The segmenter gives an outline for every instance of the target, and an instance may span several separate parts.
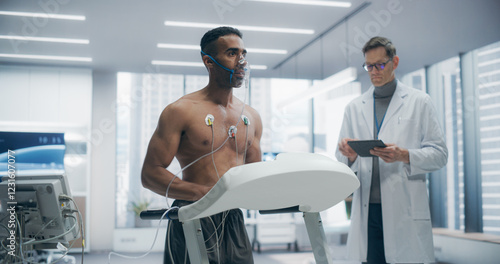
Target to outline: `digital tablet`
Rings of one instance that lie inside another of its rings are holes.
[[[349,141],[347,142],[349,145],[359,156],[364,157],[373,157],[375,156],[370,154],[370,150],[376,147],[386,147],[382,140],[357,140],[355,141]]]

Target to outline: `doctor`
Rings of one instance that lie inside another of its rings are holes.
[[[374,37],[367,42],[362,50],[365,57],[364,69],[368,71],[372,84],[368,91],[352,101],[346,107],[336,155],[337,159],[349,165],[359,178],[362,186],[353,194],[351,225],[348,240],[348,250],[350,258],[367,263],[434,263],[433,237],[426,184],[426,173],[441,169],[447,163],[447,151],[442,130],[436,116],[436,111],[429,96],[425,93],[407,86],[396,80],[394,72],[400,62],[395,47],[388,38]],[[374,157],[359,157],[346,142],[353,140],[367,140],[380,138],[388,147],[369,150]]]

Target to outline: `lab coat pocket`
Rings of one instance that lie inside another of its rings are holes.
[[[418,125],[415,119],[411,119],[399,117],[398,120],[398,124],[396,128],[397,133],[394,133],[394,136],[399,137],[397,141],[399,144],[403,143],[408,145],[408,141],[412,141],[416,138],[418,130]]]
[[[430,220],[430,211],[428,205],[428,199],[426,186],[425,181],[419,180],[409,180],[408,183],[409,189],[408,187],[410,198],[411,204],[411,208],[412,218],[415,220]]]

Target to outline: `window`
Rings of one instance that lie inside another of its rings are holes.
[[[361,95],[361,86],[359,82],[354,82],[335,89],[319,96],[314,97],[314,152],[324,154],[329,157],[335,159],[335,153],[339,139],[338,138],[343,120],[345,107],[355,98]]]
[[[401,78],[401,82],[414,88],[417,89],[421,90],[425,92],[427,91],[426,82],[425,69],[421,69],[414,72],[405,75]]]
[[[442,123],[446,143],[448,150],[448,162],[445,168],[431,174],[429,180],[429,189],[431,201],[431,210],[433,225],[439,227],[446,227],[459,230],[464,230],[464,196],[463,147],[462,110],[460,74],[460,65],[458,56],[450,59],[437,63],[425,69],[421,69],[403,76],[403,83],[407,84],[414,88],[422,90],[429,93],[434,102],[437,112],[438,118]]]
[[[147,202],[153,207],[165,207],[165,198],[143,188],[141,182],[141,173],[142,165],[152,133],[156,128],[159,116],[164,107],[182,96],[184,89],[184,75],[144,74],[119,73],[117,89],[117,144],[116,171],[117,175],[116,212],[116,227],[120,228],[131,227],[135,226],[135,218],[131,206],[132,202],[139,203]],[[181,170],[179,164],[174,160],[168,169],[174,173]]]
[[[478,49],[475,53],[477,65],[475,65],[477,70],[477,89],[479,121],[478,120],[479,128],[481,152],[482,190],[483,212],[483,232],[500,235],[500,41],[491,45]]]
[[[462,90],[460,76],[460,62],[458,56],[433,65],[429,69],[430,75],[435,78],[429,77],[428,81],[430,86],[434,87],[435,92],[432,94],[441,94],[442,98],[434,98],[443,101],[436,104],[443,125],[448,152],[448,162],[446,166],[446,180],[440,182],[447,186],[441,187],[446,193],[444,208],[447,216],[445,223],[448,228],[459,230],[464,230],[464,220],[465,216],[464,211],[464,168],[462,114]],[[441,115],[439,109],[443,109],[445,114]]]
[[[310,100],[303,100],[288,105],[284,102],[295,94],[303,91],[309,87],[309,80],[283,79],[263,79],[255,78],[251,80],[251,104],[259,113],[261,117],[263,125],[263,133],[261,143],[262,152],[289,152],[293,151],[310,152],[311,148],[310,123],[311,121]]]
[[[500,235],[500,58],[500,41],[458,57],[454,57],[421,70],[406,75],[402,78],[406,83],[411,84],[418,88],[419,84],[426,88],[436,104],[437,109],[444,128],[449,155],[449,159],[446,168],[446,181],[440,181],[441,187],[437,190],[446,193],[442,202],[436,201],[439,205],[433,204],[443,209],[440,217],[446,218],[442,225],[452,229],[477,231],[482,228],[484,233]],[[481,187],[479,192],[473,187],[477,182]],[[420,75],[425,82],[417,80]],[[465,208],[465,203],[469,204],[469,209]]]

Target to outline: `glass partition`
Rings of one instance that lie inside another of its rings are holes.
[[[483,232],[500,235],[500,41],[477,50],[475,53],[476,63],[477,82],[476,93],[479,107],[478,111],[479,115],[479,130],[481,150],[482,194],[483,210]]]

